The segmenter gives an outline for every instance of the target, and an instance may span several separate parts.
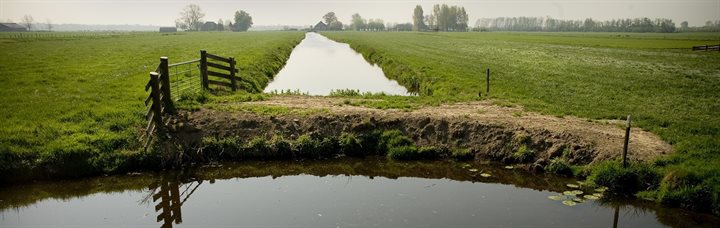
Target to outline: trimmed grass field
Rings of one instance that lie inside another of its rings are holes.
[[[166,35],[155,33],[126,33],[111,35],[62,33],[58,36],[23,37],[15,38],[11,35],[0,35],[0,98],[0,178],[20,178],[31,170],[75,176],[114,171],[125,168],[130,160],[143,160],[136,157],[141,146],[137,139],[143,127],[144,99],[148,95],[143,89],[148,79],[148,72],[155,70],[161,56],[169,56],[170,64],[199,58],[199,50],[204,49],[213,54],[236,57],[245,84],[264,89],[270,77],[281,68],[292,49],[305,35],[300,32],[211,33],[177,33]]]
[[[635,126],[654,132],[673,145],[675,152],[672,156],[656,161],[653,167],[665,175],[658,188],[649,189],[645,196],[658,199],[671,205],[684,206],[678,204],[714,201],[712,210],[720,214],[720,52],[690,52],[691,45],[720,44],[720,33],[639,34],[633,33],[398,33],[326,32],[322,33],[335,41],[348,43],[368,60],[379,64],[387,75],[406,86],[420,81],[421,102],[465,101],[478,99],[478,92],[485,94],[485,69],[490,68],[492,73],[490,96],[521,105],[529,110],[560,116],[569,115],[598,119],[624,119],[626,115],[632,115]]]

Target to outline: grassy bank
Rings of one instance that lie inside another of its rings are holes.
[[[378,63],[387,75],[408,87],[419,83],[420,99],[445,102],[475,100],[485,87],[484,74],[488,67],[492,71],[491,96],[519,104],[530,110],[559,116],[566,115],[600,119],[619,119],[632,114],[635,126],[654,132],[674,146],[675,154],[652,163],[652,168],[663,175],[663,182],[648,189],[651,198],[673,205],[686,204],[697,197],[684,197],[688,195],[701,195],[705,202],[712,202],[713,208],[704,210],[720,213],[720,115],[720,68],[716,67],[720,59],[720,52],[693,52],[688,49],[692,46],[717,43],[720,37],[717,33],[647,34],[599,33],[378,33],[326,32],[329,38],[350,44],[352,48],[362,53],[368,61]],[[690,173],[676,180],[668,176],[674,173]]]
[[[148,79],[148,72],[155,70],[161,56],[169,56],[170,64],[199,58],[199,50],[204,49],[213,54],[236,57],[245,88],[254,92],[260,91],[274,74],[283,66],[292,49],[304,37],[301,32],[210,33],[126,33],[115,35],[81,35],[26,37],[0,36],[0,99],[0,179],[22,179],[28,176],[55,174],[74,176],[113,172],[144,164],[151,166],[156,159],[139,152],[140,146],[137,138],[143,127],[144,99],[147,95],[143,88]]]

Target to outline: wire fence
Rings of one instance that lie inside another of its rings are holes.
[[[173,98],[175,101],[186,98],[200,92],[202,87],[200,71],[200,59],[188,61],[168,65],[169,70],[171,94],[173,94]]]

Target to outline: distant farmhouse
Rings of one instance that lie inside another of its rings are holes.
[[[327,30],[327,25],[321,21],[319,22],[313,27],[312,31],[316,32],[320,31],[324,31]]]
[[[28,30],[23,26],[19,25],[15,23],[0,23],[0,32],[24,32]]]
[[[202,31],[216,31],[217,29],[217,24],[214,22],[207,22],[203,24],[200,29]]]
[[[175,27],[160,27],[159,30],[160,33],[170,33],[177,32],[177,28]]]

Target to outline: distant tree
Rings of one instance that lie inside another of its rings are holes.
[[[242,32],[246,31],[253,25],[252,18],[248,13],[242,10],[240,11],[236,11],[235,14],[234,19],[235,25],[234,23],[233,31],[242,31]]]
[[[31,30],[34,23],[34,20],[32,16],[30,15],[26,15],[22,18],[21,23],[29,32]]]
[[[682,23],[681,21],[681,27],[683,31],[688,31],[689,27],[689,25],[687,21],[683,21]]]
[[[223,31],[225,30],[224,27],[224,23],[222,19],[219,19],[216,26],[218,32],[219,31]]]
[[[325,20],[325,24],[329,25],[333,22],[338,21],[338,20],[334,12],[327,12],[323,17],[324,22]]]
[[[184,23],[181,19],[176,19],[175,24],[176,24],[176,28],[183,30],[188,30],[188,24]]]
[[[381,19],[369,19],[367,25],[367,29],[370,31],[381,31],[385,30],[385,28],[384,21]]]
[[[194,31],[198,31],[203,23],[203,18],[205,15],[199,6],[195,4],[191,4],[186,6],[180,14],[180,18],[176,22],[176,26],[185,30]]]
[[[48,31],[52,31],[53,27],[53,25],[50,19],[46,19],[46,26]]]
[[[329,25],[328,23],[328,30],[332,30],[336,31],[341,30],[343,29],[343,25],[340,21],[334,20],[336,21],[332,21]]]
[[[423,10],[421,6],[417,5],[414,10],[413,15],[413,31],[419,31],[426,30],[427,27],[425,23],[425,18]]]
[[[359,31],[364,30],[366,27],[366,21],[357,13],[356,13],[352,15],[352,19],[350,27],[352,30]]]

